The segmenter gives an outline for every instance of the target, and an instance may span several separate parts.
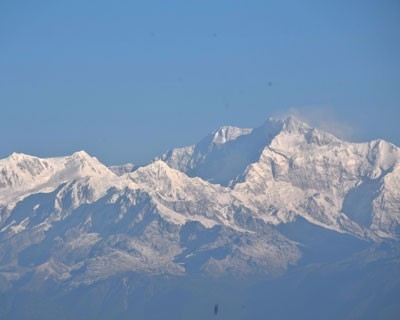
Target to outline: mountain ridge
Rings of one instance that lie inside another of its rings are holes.
[[[380,243],[386,239],[397,240],[400,221],[400,181],[399,148],[387,142],[379,140],[358,144],[341,141],[332,135],[311,127],[292,117],[285,120],[270,120],[257,129],[231,129],[227,127],[215,131],[196,145],[189,147],[179,170],[173,167],[182,151],[167,153],[146,166],[113,171],[83,151],[64,157],[42,159],[22,154],[14,154],[0,161],[1,183],[4,192],[0,198],[0,274],[12,283],[31,272],[44,281],[48,276],[71,285],[82,282],[89,284],[122,272],[132,271],[148,273],[184,274],[194,272],[203,272],[214,275],[229,273],[240,275],[255,273],[274,275],[284,273],[290,265],[295,265],[302,256],[302,245],[280,231],[280,226],[290,225],[301,219],[314,226],[340,234],[345,234],[368,243]],[[231,170],[232,179],[221,184],[202,176],[203,169],[219,160]],[[240,153],[239,166],[229,167],[225,161]],[[189,170],[186,155],[193,151]],[[38,260],[35,248],[40,248],[43,256]],[[196,166],[202,166],[202,170],[196,171]]]
[[[258,300],[266,296],[280,306],[273,309],[277,318],[292,318],[291,313],[285,313],[288,293],[300,304],[314,287],[329,286],[332,298],[347,306],[338,292],[345,288],[350,296],[360,288],[360,305],[371,299],[363,294],[370,283],[381,290],[373,302],[384,309],[395,305],[392,301],[400,287],[397,283],[400,221],[400,152],[398,147],[383,140],[360,143],[342,141],[330,134],[310,126],[294,118],[270,119],[255,130],[224,126],[214,131],[196,144],[167,151],[145,166],[124,165],[108,167],[82,150],[66,157],[42,158],[16,153],[0,161],[0,298],[0,314],[10,319],[30,318],[20,313],[41,306],[40,314],[48,319],[49,309],[67,308],[65,313],[78,317],[110,318],[84,306],[75,310],[79,298],[99,301],[117,315],[127,319],[143,305],[139,298],[144,290],[150,290],[148,298],[156,306],[159,298],[172,306],[182,302],[179,298],[193,291],[194,286],[205,289],[193,296],[192,306],[209,294],[209,288],[220,284],[230,289],[222,294],[241,303],[244,291],[259,292]],[[311,295],[312,299],[329,309],[329,304],[317,295]],[[349,286],[347,281],[357,273],[358,287]],[[317,318],[326,318],[322,307]],[[264,309],[264,302],[253,305],[259,309]],[[251,313],[242,308],[234,314]],[[326,279],[337,278],[333,286]],[[119,303],[109,299],[117,294]],[[312,309],[313,303],[307,300],[307,306]],[[393,287],[380,284],[394,282]],[[165,289],[169,298],[163,298]]]

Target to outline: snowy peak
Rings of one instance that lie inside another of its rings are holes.
[[[128,175],[139,189],[151,195],[152,201],[163,218],[175,224],[182,225],[189,221],[197,221],[207,228],[211,228],[217,224],[226,226],[236,230],[244,230],[235,221],[236,208],[243,207],[246,205],[233,195],[230,189],[207,182],[199,178],[192,178],[181,172],[171,168],[164,162],[158,160],[145,167],[142,167]]]
[[[386,195],[386,199],[396,199],[396,193],[388,192],[380,187],[379,183],[373,184],[375,189],[363,187],[372,179],[383,179],[400,160],[399,148],[387,142],[378,140],[367,143],[352,143],[340,140],[328,132],[315,128],[292,116],[284,119],[271,118],[259,127],[239,135],[234,134],[227,138],[229,128],[223,127],[209,135],[197,144],[186,148],[174,149],[161,158],[171,167],[186,173],[189,177],[199,177],[212,183],[228,186],[251,206],[257,208],[265,220],[274,223],[286,223],[298,215],[313,223],[341,232],[349,232],[361,236],[365,232],[342,212],[343,202],[349,203],[349,199],[353,199],[353,193],[358,195],[359,189],[369,193],[366,207],[371,208],[362,213],[374,219],[365,227],[382,231],[381,235],[392,235],[399,224],[400,217],[395,209],[397,201],[392,200],[390,205],[378,205]],[[265,208],[269,208],[274,214],[265,214]],[[242,132],[236,128],[232,132]]]
[[[282,151],[286,149],[292,151],[293,148],[299,149],[300,148],[318,147],[330,144],[340,143],[341,141],[333,135],[320,129],[314,128],[293,116],[290,116],[282,120],[269,119],[276,127],[276,123],[280,124],[281,128],[271,142],[271,147],[276,148]]]
[[[243,174],[248,166],[258,161],[264,149],[271,147],[280,152],[286,154],[290,154],[297,150],[304,148],[317,147],[330,144],[339,143],[340,141],[330,134],[311,127],[294,117],[289,117],[284,119],[277,119],[271,118],[258,128],[252,129],[242,129],[234,127],[222,127],[208,135],[197,144],[184,148],[179,148],[168,151],[158,158],[166,162],[170,167],[186,173],[192,177],[196,176],[214,183],[218,183],[227,186]]]
[[[108,174],[111,172],[108,168],[98,161],[98,159],[89,155],[89,154],[84,151],[76,152],[70,156],[64,158],[65,160],[65,168],[73,170],[80,176],[90,176]]]
[[[27,158],[32,158],[34,157],[23,153],[21,153],[14,152],[7,158],[13,161],[22,161]]]
[[[244,129],[236,127],[230,126],[223,126],[216,130],[211,134],[212,139],[212,143],[217,144],[223,144],[230,141],[234,140],[243,135],[251,133],[252,129],[248,129],[246,128]]]
[[[92,158],[86,151],[82,150],[75,152],[70,156],[74,158],[78,158],[85,159]]]
[[[284,131],[290,133],[301,133],[305,134],[306,133],[311,129],[312,129],[309,125],[301,121],[295,117],[293,116],[288,116],[286,119],[282,120],[282,131]]]
[[[369,150],[367,157],[368,161],[374,164],[378,167],[383,171],[385,171],[393,167],[400,159],[400,149],[396,146],[386,141],[382,140],[374,140],[368,144]]]
[[[156,160],[148,165],[140,168],[135,171],[135,172],[130,175],[132,176],[149,175],[153,175],[153,176],[158,179],[160,178],[164,178],[169,177],[167,178],[173,179],[173,176],[176,176],[182,173],[169,167],[164,161],[160,160]]]
[[[214,150],[227,143],[232,142],[239,138],[252,132],[252,129],[234,127],[232,126],[223,126],[208,135],[199,142],[197,144],[181,148],[177,148],[167,151],[155,160],[159,160],[160,159],[166,162],[172,168],[174,168],[184,172],[187,172],[195,166],[197,161],[201,161],[206,153],[212,152]]]
[[[271,117],[260,127],[268,130],[277,134],[284,132],[288,134],[304,134],[313,128],[306,123],[293,116],[289,116],[284,118],[279,118]]]
[[[79,151],[70,156],[53,158],[47,158],[43,159],[29,155],[13,153],[10,157],[0,160],[0,189],[4,190],[0,193],[0,204],[11,204],[33,193],[42,192],[49,192],[55,189],[63,183],[77,179],[88,177],[105,176],[109,177],[114,175],[108,168],[99,162],[96,158],[89,155],[84,151]]]
[[[178,189],[185,185],[187,179],[189,179],[185,174],[177,170],[170,168],[164,161],[158,160],[146,166],[139,168],[132,173],[128,174],[128,176],[133,182],[150,191],[160,191],[164,193],[168,194],[176,189]]]
[[[19,153],[13,153],[7,158],[0,160],[0,170],[1,174],[0,179],[0,188],[10,188],[19,186],[23,185],[26,181],[26,179],[30,179],[37,178],[44,174],[51,169],[51,165],[48,161],[35,157]]]

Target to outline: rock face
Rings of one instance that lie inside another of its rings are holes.
[[[303,265],[314,249],[320,257],[329,258],[329,251],[339,243],[345,243],[338,252],[351,252],[349,243],[357,243],[357,249],[389,242],[397,247],[400,221],[400,149],[394,145],[381,140],[364,143],[349,143],[290,117],[283,120],[269,120],[257,129],[222,127],[194,145],[168,151],[146,166],[138,168],[129,165],[107,168],[95,158],[82,151],[66,157],[43,159],[22,154],[13,154],[0,162],[0,290],[6,293],[22,285],[39,289],[49,282],[70,289],[92,285],[129,273],[152,277],[166,275],[175,276],[206,275],[218,278],[229,275],[238,278],[260,275],[272,279],[284,274],[289,267]]]

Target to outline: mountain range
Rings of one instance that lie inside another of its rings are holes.
[[[400,314],[400,308],[396,306],[395,295],[400,292],[399,260],[400,210],[400,148],[383,140],[355,143],[340,140],[331,134],[310,126],[294,117],[270,119],[256,129],[222,126],[196,144],[167,151],[145,166],[124,165],[108,167],[82,150],[66,157],[44,158],[15,153],[0,161],[0,289],[1,295],[0,314],[10,319],[23,319],[33,312],[43,319],[61,312],[65,319],[109,318],[117,314],[119,318],[130,318],[138,309],[139,301],[138,294],[167,281],[171,290],[167,298],[155,290],[147,301],[169,305],[181,293],[189,291],[193,283],[227,283],[226,288],[236,285],[241,297],[256,296],[257,304],[248,302],[253,308],[226,312],[226,319],[265,318],[263,297],[267,297],[277,305],[286,303],[291,291],[306,292],[335,277],[357,273],[362,280],[347,291],[347,282],[332,291],[331,303],[336,300],[339,313],[324,314],[329,307],[322,309],[314,308],[311,318],[395,318]],[[113,303],[110,295],[118,296],[118,303],[111,313],[82,308],[74,313],[69,306],[76,304],[71,291],[84,299],[91,294],[105,305]],[[270,313],[271,318],[310,318],[310,310],[304,312],[303,307],[319,302],[317,293],[313,300],[300,303],[302,295],[292,297],[302,311],[292,314],[278,308]],[[189,304],[194,308],[178,308],[180,313],[166,318],[196,318],[190,313],[200,305],[193,302],[203,295],[198,290]],[[149,303],[146,315],[138,313],[137,318],[163,318]],[[363,293],[371,282],[365,279],[374,279],[374,294],[366,297],[354,293]],[[347,292],[341,300],[334,295],[335,290]],[[227,294],[233,302],[240,296]],[[347,307],[348,301],[352,301],[352,308]]]

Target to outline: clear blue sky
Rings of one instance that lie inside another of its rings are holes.
[[[384,138],[400,145],[400,4],[399,0],[353,1],[235,1],[231,0],[173,1],[87,1],[81,0],[55,1],[1,0],[0,5],[0,136],[0,158],[5,157],[14,151],[41,156],[64,155],[83,149],[109,165],[127,162],[144,163],[168,148],[193,143],[220,125],[257,126],[270,116],[287,112],[291,108],[313,114],[313,110],[328,110],[318,113],[356,128],[355,139]]]

